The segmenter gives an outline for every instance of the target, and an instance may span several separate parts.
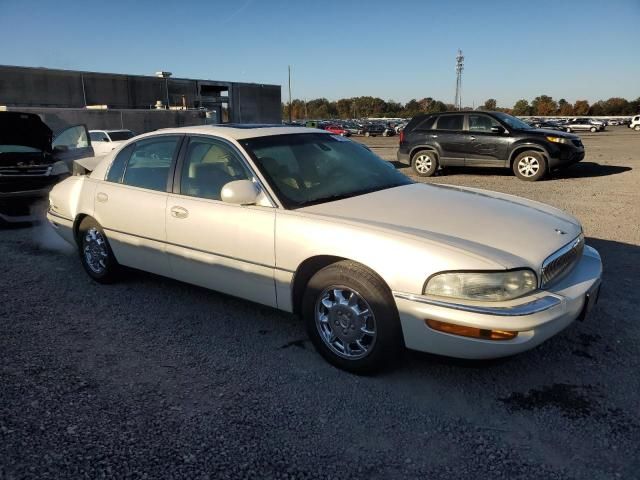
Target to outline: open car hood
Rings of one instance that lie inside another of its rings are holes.
[[[0,145],[18,145],[33,148],[45,152],[52,152],[52,131],[37,115],[29,113],[13,112],[0,112]]]

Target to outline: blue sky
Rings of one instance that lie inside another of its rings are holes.
[[[149,75],[160,69],[172,71],[174,76],[281,84],[286,98],[287,64],[293,65],[293,97],[310,99],[322,96],[333,99],[365,94],[403,102],[428,96],[452,103],[455,91],[455,54],[460,47],[466,56],[463,80],[463,104],[476,106],[488,98],[497,98],[499,106],[511,106],[516,99],[548,94],[556,98],[598,100],[620,95],[629,99],[640,97],[640,52],[636,35],[640,29],[640,0],[418,1],[251,0],[165,1],[72,1],[0,0],[0,64],[47,67]]]

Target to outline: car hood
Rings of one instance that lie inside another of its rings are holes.
[[[549,135],[562,138],[567,138],[573,140],[577,140],[581,138],[576,135],[565,132],[561,130],[556,130],[549,128],[537,128],[532,133],[540,136],[544,136]],[[564,126],[557,125],[559,126],[556,128],[563,128]],[[528,133],[531,133],[531,130],[527,130]]]
[[[52,131],[36,114],[17,112],[0,112],[0,145],[18,145],[33,148],[45,152],[51,152]]]
[[[417,183],[299,209],[301,213],[354,224],[362,227],[381,229],[387,232],[443,243],[485,258],[506,268],[530,267],[537,271],[546,258],[578,236],[582,230],[580,223],[572,216],[556,208],[519,197],[483,190],[444,185],[430,185]]]

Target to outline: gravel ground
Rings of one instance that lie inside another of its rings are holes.
[[[313,350],[299,321],[285,313],[148,274],[133,273],[120,283],[106,287],[90,282],[74,253],[45,225],[0,230],[0,478],[466,478],[623,479],[640,478],[639,362],[640,256],[640,135],[621,127],[585,137],[587,160],[541,183],[524,183],[501,171],[459,170],[427,181],[481,187],[525,196],[566,209],[583,221],[589,242],[600,250],[605,265],[604,284],[599,305],[585,323],[576,323],[535,350],[505,360],[490,362],[463,362],[409,352],[399,368],[375,377],[356,377],[330,367]],[[362,139],[385,158],[394,159],[397,138]],[[437,214],[443,207],[424,205],[424,215]]]

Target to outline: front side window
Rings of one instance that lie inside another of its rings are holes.
[[[103,132],[89,132],[90,138],[92,142],[100,142],[109,141],[109,140]]]
[[[297,208],[356,196],[412,183],[410,179],[395,169],[392,165],[378,157],[369,150],[361,145],[339,136],[328,134],[305,133],[301,134],[275,135],[242,140],[241,144],[252,158],[286,208]]]
[[[490,133],[492,127],[501,127],[500,123],[491,117],[487,115],[477,114],[469,114],[468,118],[469,124],[469,130],[475,132],[485,132]]]
[[[443,115],[438,118],[436,129],[439,130],[454,130],[459,131],[463,129],[464,119],[464,115],[460,114],[455,114],[453,115]]]
[[[237,180],[249,179],[252,177],[235,151],[228,145],[221,141],[209,138],[194,137],[190,140],[181,172],[180,183],[180,194],[215,200],[221,200],[221,191],[225,184]]]
[[[493,114],[498,117],[501,121],[505,123],[511,128],[518,130],[531,130],[533,127],[522,121],[517,118],[502,112],[497,112]]]
[[[134,148],[125,170],[122,183],[128,185],[158,191],[166,191],[171,163],[179,143],[181,137],[177,136],[162,136],[139,141],[134,144]]]

